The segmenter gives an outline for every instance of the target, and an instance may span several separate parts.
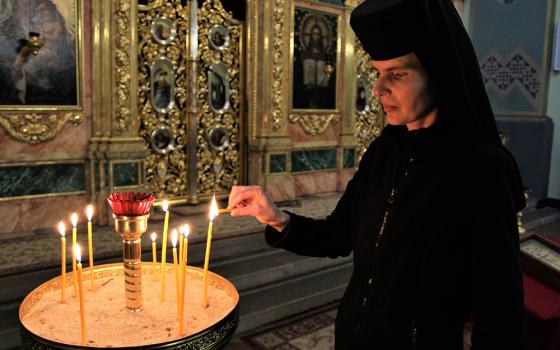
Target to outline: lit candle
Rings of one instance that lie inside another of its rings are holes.
[[[212,235],[213,223],[213,219],[219,214],[218,209],[217,203],[214,195],[212,199],[210,208],[209,217],[209,223],[207,237],[206,253],[205,254],[203,282],[204,284],[203,302],[203,306],[207,308],[210,305],[208,304],[207,289],[208,284],[207,282],[208,268],[210,255],[210,251]]]
[[[90,282],[90,287],[93,292],[95,290],[94,275],[94,266],[93,255],[92,232],[92,220],[91,222],[93,215],[93,206],[88,204],[87,208],[88,228],[88,252],[89,258]]]
[[[157,266],[157,257],[156,244],[156,240],[157,236],[155,232],[154,231],[151,235],[152,245],[153,265],[153,270],[154,280],[157,280],[157,272],[156,274]]]
[[[178,312],[179,313],[180,306],[179,279],[178,267],[177,252],[177,248],[176,250],[178,234],[176,229],[173,229],[171,234],[173,259],[173,268],[175,277],[176,293],[176,300]]]
[[[79,296],[80,314],[81,336],[81,345],[86,345],[87,341],[86,327],[85,320],[85,315],[84,302],[82,282],[82,272],[81,255],[81,251],[79,245],[75,244],[73,249],[77,262],[77,272],[78,276]]]
[[[183,232],[184,238],[183,250],[182,255],[182,260],[180,266],[180,298],[179,321],[179,336],[184,336],[183,328],[184,330],[183,323],[184,316],[185,296],[186,275],[187,263],[188,236],[190,231],[189,226],[185,223]]]
[[[179,245],[178,258],[179,262],[183,261],[182,257],[183,251],[183,237],[184,233],[185,225],[183,225],[179,227]]]
[[[163,302],[165,299],[165,279],[166,275],[165,271],[166,261],[166,256],[167,236],[169,217],[168,205],[168,201],[165,199],[162,203],[162,208],[165,213],[164,225],[162,245],[161,270],[161,281],[160,298]]]
[[[71,214],[71,222],[73,227],[72,232],[72,247],[74,247],[77,243],[77,224],[78,218],[76,213]],[[73,279],[74,297],[76,297],[78,291],[77,284],[76,263],[76,258],[74,250],[72,256],[73,276],[72,274]]]
[[[58,226],[59,231],[61,236],[61,257],[62,255],[61,262],[61,303],[65,303],[65,298],[66,276],[66,245],[65,230],[65,226],[63,222],[60,222]]]

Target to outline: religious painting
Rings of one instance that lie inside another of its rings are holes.
[[[81,88],[81,0],[0,0],[0,110],[35,110],[49,106],[49,110],[66,109],[74,109],[81,106],[80,92]]]
[[[175,77],[172,63],[167,58],[160,58],[153,62],[151,70],[151,96],[152,106],[157,112],[166,113],[170,111],[175,106]]]
[[[292,76],[292,109],[317,110],[336,110],[336,99],[338,48],[338,15],[299,7],[295,7],[294,12]]]
[[[222,126],[218,126],[220,127],[215,127],[211,129],[208,133],[208,139],[210,147],[215,151],[219,151],[225,149],[229,144],[229,130]]]
[[[222,63],[213,63],[208,70],[208,101],[211,108],[215,113],[224,113],[229,107],[229,79],[226,66]]]
[[[154,40],[160,44],[164,45],[168,45],[175,39],[176,33],[176,29],[174,23],[169,19],[164,17],[160,17],[152,22],[150,31]]]
[[[208,32],[208,37],[211,47],[217,50],[223,50],[228,47],[230,39],[229,30],[222,25],[213,25]]]
[[[367,76],[359,75],[357,78],[356,102],[355,106],[358,113],[363,114],[368,112],[371,98],[371,89],[370,82]]]
[[[160,154],[165,154],[169,152],[174,149],[175,145],[173,134],[169,128],[165,127],[156,128],[152,133],[150,137],[150,142],[152,149],[156,152]]]

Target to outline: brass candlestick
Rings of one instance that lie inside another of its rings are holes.
[[[125,296],[127,310],[135,312],[140,311],[142,307],[142,281],[141,258],[141,236],[147,229],[147,223],[149,214],[138,216],[121,216],[113,214],[115,221],[115,231],[122,236],[123,242],[124,276],[125,274]]]

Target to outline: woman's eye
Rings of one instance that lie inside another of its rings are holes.
[[[402,79],[405,75],[404,73],[400,72],[394,72],[393,74],[393,78],[397,80]]]

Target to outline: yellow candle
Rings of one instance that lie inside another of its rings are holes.
[[[92,220],[91,222],[93,215],[93,206],[88,204],[87,208],[88,228],[88,250],[89,258],[90,282],[90,287],[93,292],[95,290],[94,273],[93,249],[92,236]]]
[[[156,242],[156,238],[157,236],[155,232],[154,231],[151,235],[152,245],[153,265],[153,269],[154,281],[157,280],[157,272],[156,274],[157,266],[157,259]]]
[[[186,226],[182,225],[184,226],[180,226],[179,231],[179,245],[178,258],[179,262],[183,261],[182,259],[183,247],[183,243],[184,227]]]
[[[207,294],[207,289],[208,285],[207,280],[210,252],[213,224],[213,220],[218,214],[218,208],[216,200],[214,195],[212,199],[209,216],[210,221],[209,223],[207,237],[207,242],[205,255],[204,268],[203,282],[204,286],[203,299],[203,306],[207,308],[209,306]]]
[[[74,247],[74,254],[77,260],[77,272],[78,276],[79,296],[80,314],[81,336],[81,345],[87,345],[87,339],[85,318],[84,299],[83,295],[82,278],[82,273],[81,254],[80,247],[76,244]]]
[[[71,220],[73,228],[72,231],[72,247],[74,247],[77,243],[77,224],[78,218],[76,213],[71,214]],[[73,276],[72,274],[73,279],[74,297],[76,297],[78,292],[77,283],[76,262],[76,258],[74,250],[72,256]]]
[[[183,233],[184,235],[182,258],[180,269],[180,298],[179,321],[179,336],[184,336],[184,327],[183,325],[185,301],[185,292],[187,261],[188,236],[190,232],[190,229],[188,225],[185,225]]]
[[[178,313],[179,315],[180,305],[179,281],[179,274],[178,269],[179,267],[177,257],[177,247],[176,249],[177,241],[177,231],[175,228],[172,232],[172,243],[173,249],[172,247],[173,261],[173,268],[175,277],[176,293],[176,300]]]
[[[65,227],[63,222],[60,222],[58,227],[61,237],[61,303],[65,303],[65,297],[66,277],[66,244],[65,231]]]
[[[168,228],[169,216],[168,205],[168,201],[164,200],[162,203],[162,208],[165,213],[164,225],[162,245],[161,270],[161,281],[160,298],[163,302],[165,299],[165,280],[166,272],[165,274],[166,258],[167,234]]]

